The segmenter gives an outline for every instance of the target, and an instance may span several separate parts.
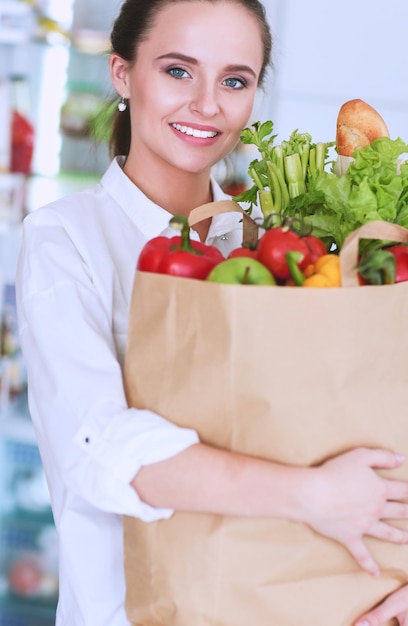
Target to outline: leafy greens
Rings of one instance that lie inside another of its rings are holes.
[[[273,123],[269,121],[262,124],[258,122],[242,132],[241,140],[245,143],[256,145],[261,156],[250,163],[248,172],[254,184],[251,188],[234,198],[237,202],[250,203],[247,212],[251,212],[252,206],[259,203],[265,218],[272,212],[277,212],[283,216],[296,217],[309,225],[313,233],[324,240],[326,244],[340,249],[347,235],[368,221],[381,220],[395,223],[408,228],[408,163],[401,161],[401,156],[408,152],[408,145],[400,137],[394,140],[386,137],[375,140],[369,145],[356,151],[346,173],[340,177],[334,171],[333,162],[328,161],[328,150],[335,142],[313,144],[310,134],[294,131],[288,141],[275,145],[276,135],[272,135]]]

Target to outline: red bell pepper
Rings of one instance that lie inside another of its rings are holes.
[[[403,244],[399,244],[387,248],[387,251],[391,253],[394,256],[396,264],[395,283],[403,282],[408,281],[408,246]]]
[[[176,216],[170,220],[170,225],[180,230],[182,235],[169,238],[162,236],[155,237],[146,243],[140,254],[137,265],[138,270],[172,275],[182,277],[193,278],[205,280],[212,269],[225,258],[217,248],[198,241],[190,240],[188,220],[183,216]]]
[[[357,266],[359,282],[362,285],[373,285],[394,284],[396,277],[396,259],[389,249],[385,249],[378,245],[366,247],[359,259]]]

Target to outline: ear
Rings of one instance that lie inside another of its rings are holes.
[[[129,98],[128,73],[129,66],[129,62],[125,60],[116,53],[111,53],[109,60],[109,67],[111,79],[113,85],[120,96],[125,98]]]

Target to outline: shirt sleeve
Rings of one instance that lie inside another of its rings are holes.
[[[140,500],[130,482],[142,466],[167,459],[199,441],[196,431],[180,428],[150,411],[128,408],[123,387],[122,370],[117,358],[109,309],[94,284],[86,264],[62,227],[32,229],[26,219],[16,280],[18,317],[22,351],[27,371],[30,412],[34,425],[52,498],[61,499],[61,492],[68,489],[101,510],[138,517],[146,521],[170,517],[173,510],[151,507]],[[112,279],[107,272],[106,281]]]

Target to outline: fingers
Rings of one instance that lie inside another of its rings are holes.
[[[397,620],[399,624],[399,626],[408,626],[408,610],[407,612],[397,615]]]
[[[361,568],[370,574],[377,577],[380,573],[380,569],[378,565],[369,552],[362,540],[358,539],[353,539],[346,543],[345,542],[345,546]]]
[[[408,626],[408,584],[390,595],[380,604],[372,610],[364,614],[355,622],[354,626],[383,626],[390,620],[398,617],[398,619],[400,626]]]
[[[408,532],[386,523],[381,521],[377,521],[379,522],[374,523],[367,532],[367,535],[389,542],[389,543],[402,544],[404,545],[408,543]]]
[[[368,448],[359,448],[358,450],[362,457],[370,466],[375,468],[390,469],[396,468],[402,465],[405,460],[404,456],[398,453],[388,450],[377,448],[370,449]]]
[[[379,575],[379,567],[364,543],[364,536],[371,536],[383,541],[396,544],[408,544],[408,531],[388,524],[386,520],[408,520],[408,482],[387,479],[379,475],[375,468],[389,469],[396,468],[404,461],[403,457],[389,450],[379,449],[359,448],[330,459],[318,468],[317,495],[311,506],[308,523],[319,533],[336,540],[344,546],[362,569],[372,575]]]
[[[408,503],[404,503],[391,501],[387,501],[389,502],[384,503],[382,512],[381,513],[381,518],[384,519],[400,520],[404,520],[408,519]]]
[[[403,500],[408,498],[408,483],[400,481],[394,480],[384,480],[385,484],[387,496],[387,500]]]
[[[408,626],[408,611],[404,613],[398,615],[397,618],[398,621],[400,626]]]

